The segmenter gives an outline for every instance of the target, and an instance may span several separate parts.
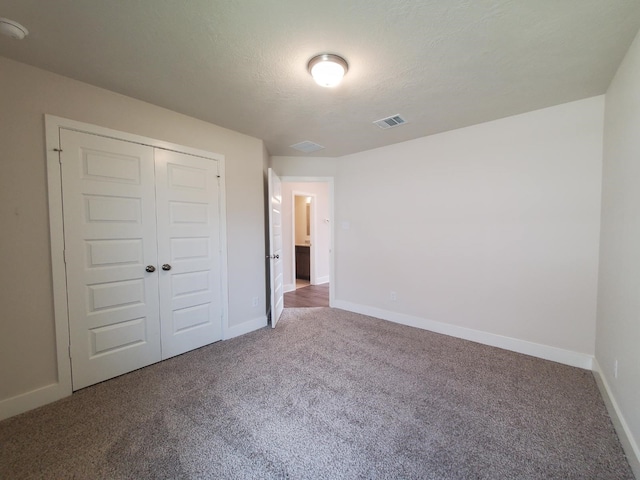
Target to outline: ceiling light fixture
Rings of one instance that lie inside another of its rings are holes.
[[[314,79],[320,86],[327,87],[333,87],[338,85],[348,70],[348,65],[345,59],[335,54],[323,54],[313,57],[308,64],[308,70]]]
[[[29,33],[27,29],[23,26],[17,22],[4,18],[0,18],[0,33],[11,37],[15,39],[22,40]]]

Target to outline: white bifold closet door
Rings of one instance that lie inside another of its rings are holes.
[[[158,240],[158,251],[162,359],[168,358],[222,339],[221,283],[219,205],[217,162],[201,158],[169,151],[155,149]],[[168,264],[171,270],[164,270]]]
[[[222,328],[218,161],[61,128],[60,135],[64,230],[73,390],[102,381],[221,339]]]

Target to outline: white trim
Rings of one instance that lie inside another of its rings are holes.
[[[227,328],[223,333],[223,340],[226,340],[240,336],[254,331],[268,326],[268,321],[266,315],[259,317],[252,320],[246,321],[238,325]]]
[[[322,276],[324,277],[320,277],[316,278],[316,282],[311,284],[315,285],[320,285],[326,283],[327,283],[330,281],[330,277],[328,276]]]
[[[87,123],[72,120],[47,114],[45,114],[45,122],[48,127],[50,123],[56,128],[62,128],[89,134],[97,135],[118,140],[122,140],[134,143],[172,151],[189,155],[218,160],[224,162],[224,155],[156,139],[126,132],[116,130]]]
[[[335,258],[334,254],[335,246],[335,234],[334,221],[335,217],[334,204],[334,177],[319,177],[297,176],[285,176],[281,177],[281,182],[294,183],[327,183],[328,187],[330,224],[330,245],[329,274],[329,279],[335,279]],[[335,281],[328,280],[330,281],[329,303],[330,307],[334,307],[335,299]]]
[[[64,234],[62,196],[62,181],[60,159],[59,153],[54,148],[60,149],[59,124],[59,118],[45,115],[46,157],[47,167],[50,234],[52,266],[52,277],[54,308],[54,321],[56,341],[57,379],[60,391],[60,397],[71,395],[72,391],[71,368],[71,359],[69,353],[70,340],[69,335],[66,271],[64,256]],[[39,398],[41,391],[47,391],[48,387],[42,387],[31,392]],[[48,397],[45,393],[42,397],[43,405]]]
[[[593,356],[582,353],[495,334],[435,321],[405,314],[353,303],[341,300],[335,300],[333,307],[386,320],[396,323],[451,336],[540,358],[580,368],[591,370],[593,363]]]
[[[66,388],[61,382],[49,385],[0,401],[0,421],[8,418],[48,404],[70,395],[71,393],[70,387]]]
[[[296,254],[296,222],[295,218],[296,214],[295,203],[295,194],[292,190],[291,201],[291,217],[290,228],[291,232],[290,239],[291,244],[290,257],[290,262],[291,266],[289,274],[290,274],[295,290],[295,286],[297,278],[296,271],[297,267]],[[282,216],[283,222],[284,224],[284,216]],[[283,292],[287,292],[286,287]],[[283,271],[284,269],[284,262],[283,264]],[[283,257],[284,255],[284,249],[283,251]]]
[[[222,338],[224,340],[225,330],[229,328],[229,302],[228,279],[228,256],[227,233],[226,183],[225,163],[224,158],[218,162],[218,174],[220,175],[219,190],[219,212],[220,242],[221,252],[220,257],[221,281],[222,323]]]
[[[286,284],[283,287],[284,294],[285,293],[291,292],[296,290],[296,284]]]
[[[640,448],[631,431],[618,404],[615,399],[605,375],[597,360],[594,357],[593,366],[593,372],[596,383],[604,400],[604,402],[631,468],[636,478],[640,479]]]

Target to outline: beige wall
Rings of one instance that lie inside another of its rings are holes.
[[[334,177],[337,172],[338,159],[327,157],[295,157],[273,156],[271,159],[271,165],[276,173],[280,176],[297,177]]]
[[[295,244],[302,245],[309,243],[310,237],[307,233],[307,208],[306,197],[302,196],[296,196],[295,199]]]
[[[619,408],[619,414],[629,437],[626,445],[624,435],[620,435],[635,473],[640,479],[640,214],[640,33],[630,48],[607,92],[604,129],[604,157],[602,207],[602,221],[596,350],[596,356],[601,372]],[[614,372],[616,360],[618,364],[617,378]]]
[[[0,401],[57,382],[47,196],[44,124],[44,113],[222,154],[226,162],[226,176],[229,288],[229,324],[232,328],[265,315],[263,174],[266,154],[261,140],[232,131],[158,107],[0,57],[0,164],[3,170],[0,176],[0,247],[3,270],[0,280]],[[251,307],[252,297],[260,297],[259,307]]]
[[[334,159],[322,158],[272,157],[273,168],[282,176],[335,176],[335,297],[337,306],[554,359],[588,367],[594,351],[600,212],[604,97],[600,96]],[[396,292],[397,300],[391,300],[391,291]]]
[[[432,321],[590,355],[594,354],[600,206],[602,131],[604,98],[600,96],[340,158],[337,164],[336,189],[336,300],[405,314],[419,322]],[[391,291],[397,292],[397,301],[391,300]]]

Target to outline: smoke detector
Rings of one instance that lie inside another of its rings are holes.
[[[18,40],[22,40],[29,33],[27,29],[23,26],[17,22],[4,18],[0,18],[0,33]]]

